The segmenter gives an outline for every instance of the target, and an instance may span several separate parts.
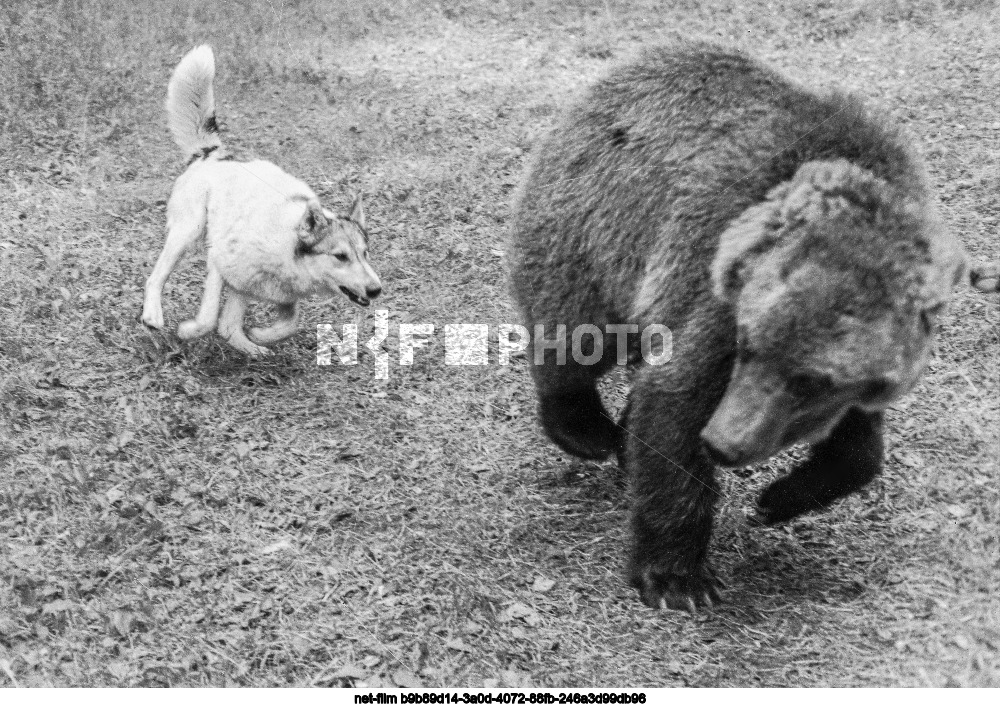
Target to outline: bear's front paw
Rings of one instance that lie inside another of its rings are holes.
[[[555,419],[551,416],[543,416],[543,426],[550,439],[563,450],[582,459],[602,461],[622,448],[622,433],[612,421],[605,417],[596,416],[588,417],[582,415],[573,419]]]
[[[606,411],[596,390],[585,389],[556,395],[541,395],[539,413],[542,426],[549,438],[564,451],[582,459],[603,460],[621,449],[624,433]]]
[[[799,476],[793,475],[776,480],[763,491],[758,499],[755,511],[749,519],[752,524],[767,526],[782,524],[800,515],[827,506],[827,500],[819,490],[808,484]]]
[[[630,574],[632,585],[638,589],[642,602],[648,606],[657,609],[685,610],[695,615],[698,607],[712,608],[721,601],[721,595],[724,585],[708,566],[703,565],[689,573],[679,573],[672,569],[666,569],[656,564],[634,564]]]

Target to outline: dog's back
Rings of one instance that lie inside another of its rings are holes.
[[[307,185],[270,162],[262,160],[248,161],[221,160],[211,157],[196,159],[178,178],[168,204],[168,224],[184,219],[190,219],[193,213],[200,213],[204,223],[203,229],[211,249],[232,238],[239,238],[243,246],[258,252],[280,248],[291,253],[292,243],[274,243],[278,233],[294,240],[296,224],[301,220],[304,204],[319,204],[318,197]],[[247,257],[247,253],[233,254]]]

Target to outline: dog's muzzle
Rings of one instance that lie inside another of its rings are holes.
[[[365,307],[369,306],[371,303],[370,299],[359,295],[350,289],[340,285],[340,290],[347,296],[349,300],[360,306]]]

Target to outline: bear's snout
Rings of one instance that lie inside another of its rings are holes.
[[[740,451],[732,449],[725,444],[714,441],[703,431],[701,435],[702,444],[709,458],[717,464],[724,466],[735,466],[742,457]]]

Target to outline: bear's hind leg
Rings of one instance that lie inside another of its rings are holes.
[[[810,458],[786,476],[776,481],[765,489],[758,500],[755,521],[765,525],[780,524],[806,512],[827,507],[836,500],[853,492],[870,483],[881,470],[883,454],[883,412],[868,412],[851,408],[836,426],[828,438],[814,445]]]

